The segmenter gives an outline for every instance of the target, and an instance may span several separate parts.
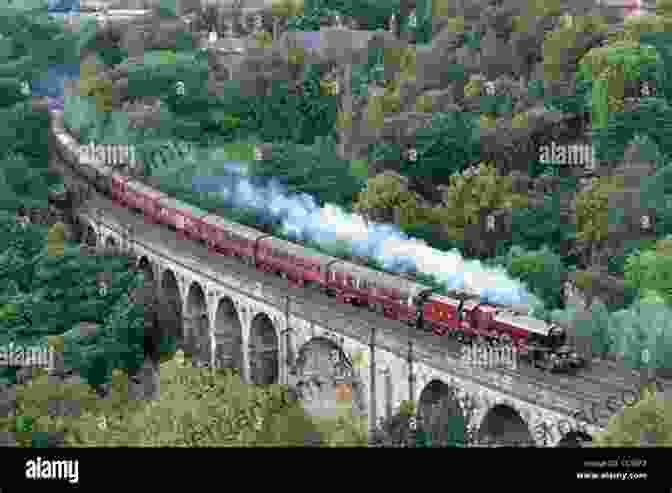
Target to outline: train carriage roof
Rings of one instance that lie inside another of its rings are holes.
[[[136,180],[127,180],[127,187],[134,192],[149,196],[153,199],[159,199],[163,197],[167,197],[164,193],[157,190]]]
[[[270,246],[271,248],[278,249],[290,255],[297,257],[309,259],[313,262],[317,262],[320,266],[325,266],[330,263],[336,261],[342,262],[341,259],[321,253],[319,251],[296,244],[276,237],[270,237],[263,240],[263,244]]]
[[[378,287],[402,292],[405,296],[410,295],[416,296],[423,291],[432,289],[431,287],[416,282],[403,277],[375,270],[365,266],[348,262],[343,264],[335,264],[334,270],[342,271],[346,270],[351,273],[356,278],[363,279],[373,284]]]
[[[201,218],[208,215],[209,213],[201,209],[179,200],[172,197],[164,196],[159,202],[160,206],[176,210],[182,210],[189,213],[192,217]]]
[[[536,334],[544,336],[548,336],[553,326],[546,323],[547,322],[530,317],[517,315],[507,312],[503,312],[497,314],[494,318],[495,321],[523,329]]]
[[[218,215],[210,214],[203,219],[204,223],[217,228],[228,232],[237,237],[253,241],[260,237],[265,236],[265,233],[243,225],[232,222]]]

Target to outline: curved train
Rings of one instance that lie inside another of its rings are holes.
[[[213,253],[235,257],[254,268],[285,277],[292,285],[316,288],[342,302],[365,307],[384,316],[438,335],[455,337],[463,343],[482,342],[514,345],[523,360],[552,371],[568,371],[584,366],[585,360],[568,345],[566,332],[562,327],[523,315],[525,308],[500,306],[481,302],[477,296],[457,291],[453,297],[434,293],[432,288],[404,277],[381,272],[315,251],[225,219],[187,204],[116,171],[99,160],[78,152],[80,146],[64,127],[62,111],[52,110],[53,128],[59,152],[68,163],[77,163],[76,171],[112,200],[144,215],[146,220],[168,226],[181,236],[204,244]]]

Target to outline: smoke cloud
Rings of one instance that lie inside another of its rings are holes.
[[[242,161],[227,161],[224,165],[224,174],[216,177],[195,177],[193,185],[196,191],[220,193],[227,205],[238,208],[252,208],[272,221],[279,222],[287,236],[301,240],[311,240],[323,246],[333,245],[335,241],[348,243],[354,255],[375,259],[387,270],[395,273],[414,272],[432,275],[449,289],[463,289],[479,295],[484,301],[508,305],[523,305],[534,306],[541,303],[521,282],[510,278],[503,268],[486,267],[476,260],[464,260],[458,251],[443,252],[430,247],[423,241],[408,237],[394,225],[367,222],[359,215],[349,213],[334,205],[319,206],[313,198],[305,194],[289,194],[281,184],[274,180],[261,182],[248,176],[246,163]]]

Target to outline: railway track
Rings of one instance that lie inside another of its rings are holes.
[[[142,229],[144,235],[157,244],[165,243],[169,248],[198,262],[211,263],[215,261],[230,271],[244,271],[244,275],[251,279],[263,279],[264,284],[273,279],[273,284],[282,283],[281,289],[287,290],[292,289],[286,281],[250,268],[231,258],[219,256],[214,258],[205,247],[193,241],[184,241],[177,238],[175,232],[162,225],[147,225],[141,216],[113,203],[97,191],[93,191],[90,203],[116,217],[120,224],[132,224],[134,229],[138,230]],[[581,374],[570,377],[543,372],[536,368],[521,365],[517,370],[497,369],[501,374],[508,378],[530,383],[548,392],[567,396],[578,401],[589,403],[602,403],[607,396],[618,395],[623,391],[632,389],[634,380],[630,381],[627,377],[605,378],[599,374]],[[459,358],[463,346],[457,341],[448,337],[438,337],[428,333],[420,332],[403,324],[386,319],[365,309],[339,304],[329,298],[316,293],[309,293],[304,289],[293,289],[298,297],[306,297],[302,304],[311,305],[316,313],[327,311],[330,317],[346,320],[353,317],[371,321],[372,326],[380,327],[395,339],[400,339],[398,331],[405,331],[416,346],[422,345],[428,348],[428,352]],[[90,184],[57,156],[52,156],[51,165],[70,182],[92,188]],[[392,345],[399,346],[398,342]]]

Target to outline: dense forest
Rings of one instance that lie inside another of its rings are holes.
[[[270,26],[238,26],[238,30],[272,46],[282,31],[311,33],[335,15],[362,30],[388,29],[391,14],[398,20],[393,44],[382,34],[367,46],[367,60],[352,67],[353,110],[344,110],[339,86],[340,66],[332,60],[312,60],[303,48],[290,48],[286,76],[268,75],[263,93],[248,94],[237,79],[218,81],[212,92],[213,59],[199,48],[195,33],[183,30],[137,57],[129,56],[129,46],[121,46],[122,33],[86,25],[74,33],[43,11],[6,8],[0,28],[3,95],[2,178],[2,343],[40,344],[47,340],[83,378],[83,384],[52,385],[42,373],[26,383],[12,367],[3,372],[4,385],[17,385],[16,411],[2,420],[3,430],[16,432],[19,445],[37,446],[56,432],[61,444],[206,446],[211,445],[366,444],[366,435],[356,417],[346,416],[333,422],[315,423],[282,386],[265,389],[245,386],[236,375],[191,366],[167,339],[161,358],[161,398],[151,406],[131,400],[128,381],[143,365],[147,306],[128,301],[143,280],[124,255],[82,255],[81,248],[65,238],[63,223],[16,222],[26,209],[48,210],[47,195],[60,180],[49,171],[48,115],[34,108],[33,95],[44,96],[65,111],[68,126],[82,142],[135,144],[143,158],[142,178],[198,206],[346,258],[360,255],[357,246],[337,238],[320,242],[292,222],[292,206],[319,213],[326,207],[336,219],[360,213],[371,222],[394,224],[399,234],[422,239],[440,251],[454,251],[485,266],[500,266],[543,302],[537,314],[572,324],[576,332],[591,337],[595,355],[617,354],[635,368],[667,369],[672,361],[672,272],[668,137],[669,105],[667,49],[663,31],[668,19],[662,7],[658,15],[627,19],[619,31],[581,6],[527,2],[518,5],[466,3],[460,8],[426,0],[413,6],[393,2],[318,0],[276,6]],[[487,136],[531,141],[544,131],[536,128],[530,110],[538,106],[575,115],[575,120],[587,124],[602,159],[618,166],[632,141],[654,171],[635,190],[655,212],[655,234],[614,246],[609,235],[631,210],[614,215],[613,198],[625,188],[617,175],[594,176],[591,186],[580,190],[578,178],[535,158],[517,165],[529,179],[554,183],[539,196],[522,189],[510,161],[526,160],[486,146]],[[415,407],[407,402],[372,441],[384,445],[464,445],[472,439],[438,418],[429,430],[412,426]],[[593,302],[586,311],[563,306],[562,283],[571,273],[583,287],[595,282],[588,268],[597,264],[624,281],[629,295],[618,302]],[[377,138],[356,156],[345,157],[339,150],[345,128],[361,117],[371,129],[412,114],[426,115],[426,124],[399,138]],[[487,216],[503,209],[510,219],[506,233],[481,244],[471,238]],[[617,418],[603,440],[608,444],[638,444],[637,419]],[[222,180],[222,163],[236,185],[235,194],[197,192],[192,186],[195,176]],[[435,90],[417,83],[433,76],[420,59],[430,53],[451,61]],[[81,403],[67,420],[49,417],[46,407],[51,400]],[[628,98],[632,79],[649,82],[655,93],[639,94],[634,107]],[[174,142],[189,142],[189,152],[154,158]],[[257,205],[274,197],[287,198],[280,215]],[[656,429],[656,444],[670,443],[664,412]],[[197,20],[204,30],[221,28],[208,10]],[[71,330],[83,321],[100,327],[93,337]],[[567,220],[561,190],[573,195],[573,220]],[[80,92],[67,95],[57,86],[73,76]],[[169,7],[155,12],[159,28],[173,18]],[[655,398],[626,413],[651,413]],[[232,410],[204,426],[214,408]],[[263,196],[241,201],[244,188]],[[367,260],[372,267],[389,268],[374,257]],[[449,105],[440,100],[448,93],[454,94]],[[510,59],[495,51],[505,45]],[[440,289],[442,280],[425,276]],[[513,73],[502,72],[501,66],[516,67]],[[100,274],[108,281],[101,293]],[[642,362],[645,348],[652,357]],[[149,101],[152,109],[137,110]]]

